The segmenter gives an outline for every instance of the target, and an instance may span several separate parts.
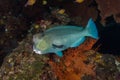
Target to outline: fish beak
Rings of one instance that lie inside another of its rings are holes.
[[[37,50],[33,45],[33,51],[38,54],[42,54],[43,53],[39,50]]]

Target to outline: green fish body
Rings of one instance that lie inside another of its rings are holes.
[[[55,53],[59,56],[62,57],[63,55],[62,51],[70,47],[76,47],[83,43],[85,41],[86,37],[87,36],[97,39],[98,39],[98,32],[96,28],[96,26],[93,20],[91,19],[89,19],[87,26],[85,28],[81,27],[73,26],[58,26],[51,28],[47,30],[42,34],[37,34],[33,36],[33,43],[34,41],[33,49],[36,53],[41,54],[51,53]]]

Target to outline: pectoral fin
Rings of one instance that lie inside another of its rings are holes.
[[[70,47],[76,47],[83,43],[85,41],[85,37],[83,37],[73,43]]]
[[[56,52],[56,54],[60,57],[64,56],[62,55],[64,54],[60,51]]]

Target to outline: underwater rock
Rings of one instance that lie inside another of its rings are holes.
[[[61,1],[57,0],[52,0],[54,1],[48,1],[48,3],[50,6],[59,7],[61,8],[62,6],[63,10],[64,8],[66,12],[71,18],[75,19],[74,18],[79,16],[80,17],[79,22],[79,24],[80,22],[82,26],[85,26],[89,18],[91,18],[91,17],[95,20],[97,18],[98,10],[97,12],[97,7],[98,6],[94,5],[94,1],[92,0],[85,0],[81,3],[78,3],[74,1],[69,1],[65,0]]]
[[[89,63],[87,64],[84,62],[87,60],[88,56],[88,54],[86,54],[87,51],[91,49],[92,45],[97,41],[95,40],[90,38],[86,40],[83,44],[76,48],[69,49],[65,51],[64,50],[64,55],[61,59],[55,56],[53,57],[55,58],[59,60],[59,61],[56,62],[51,60],[49,63],[51,66],[54,72],[58,78],[60,80],[81,80],[81,76],[82,78],[84,74],[89,75],[93,77],[95,76],[94,69],[93,71],[94,64]]]
[[[21,41],[26,35],[29,28],[28,26],[27,28],[28,24],[27,22],[26,24],[26,19],[22,17],[17,17],[7,14],[2,14],[4,15],[0,15],[0,24],[1,30],[0,34],[1,32],[0,39],[0,53],[1,51],[0,56],[0,64],[1,66],[4,57],[9,53],[16,47],[17,47],[18,43],[18,41]]]
[[[115,77],[117,74],[118,76],[118,72],[119,72],[115,63],[115,57],[113,55],[107,54],[103,54],[100,60],[101,60],[101,63],[98,63],[97,62],[95,71],[97,75],[96,77],[97,79],[95,80],[116,80]]]
[[[81,25],[85,26],[86,23],[89,18],[91,17],[95,20],[97,17],[98,11],[97,13],[97,8],[94,4],[93,6],[94,3],[93,0],[86,0],[80,4],[78,3],[79,4],[75,3],[67,3],[62,6],[64,6],[66,11],[69,16],[70,14],[70,18],[71,16],[72,18],[80,16],[81,18],[82,19],[78,22],[81,22]]]
[[[19,43],[19,46],[15,49],[7,56],[6,57],[4,60],[4,61],[0,69],[0,80],[19,80],[17,79],[24,80],[41,80],[39,79],[46,80],[56,80],[56,79],[53,75],[53,73],[50,68],[50,66],[46,63],[49,59],[48,57],[42,56],[39,55],[39,56],[33,53],[31,46],[32,42],[31,39],[32,41],[32,37],[29,36]]]
[[[15,80],[20,79],[31,80],[29,79],[38,80],[40,79],[45,80],[102,80],[100,79],[105,80],[106,78],[106,74],[108,80],[115,80],[115,78],[119,78],[119,73],[116,65],[114,56],[107,54],[101,54],[94,50],[91,50],[92,46],[95,44],[96,40],[91,38],[87,38],[87,39],[83,44],[76,48],[66,49],[68,50],[62,51],[64,52],[64,56],[61,58],[57,57],[56,55],[52,55],[52,54],[48,56],[42,55],[38,55],[33,53],[32,48],[32,35],[30,35],[18,44],[20,45],[10,54],[5,58],[3,63],[0,69],[0,79],[3,80],[11,80],[9,79]]]
[[[100,10],[100,14],[102,18],[102,22],[104,23],[105,18],[109,17],[109,16],[113,15],[116,21],[119,22],[120,22],[120,9],[119,11],[120,5],[119,6],[120,0],[113,0],[115,1],[111,0],[96,0],[96,1],[98,5],[98,9]]]
[[[50,61],[49,63],[51,66],[54,72],[58,78],[60,80],[107,80],[105,79],[110,80],[115,80],[119,77],[119,73],[118,68],[115,62],[116,58],[112,55],[108,54],[102,54],[94,50],[90,50],[92,46],[95,42],[95,40],[91,39],[89,39],[82,44],[82,45],[77,48],[71,49],[67,49],[69,50],[64,51],[64,55],[61,59],[55,56],[54,57],[55,59],[59,61]]]

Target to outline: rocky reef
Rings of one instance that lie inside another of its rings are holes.
[[[118,33],[120,28],[116,28],[119,27],[120,19],[120,9],[119,11],[120,4],[119,6],[120,1],[118,0],[113,1],[113,0],[72,0],[29,0],[0,0],[0,56],[0,65],[1,63],[0,72],[0,80],[119,80],[120,78],[120,63],[119,50],[113,49],[115,48],[119,48],[119,37]],[[47,54],[43,55],[35,54],[32,49],[33,43],[32,39],[33,35],[37,33],[41,33],[47,29],[59,25],[69,25],[82,26],[86,26],[87,22],[88,22],[89,18],[93,18],[97,26],[100,38],[97,40],[87,37],[87,38],[83,44],[75,48],[70,48],[64,51],[63,50],[64,56],[61,58],[59,57],[54,54]],[[109,46],[115,46],[114,48]],[[113,27],[115,27],[115,31],[114,29]],[[114,44],[118,44],[117,46]],[[105,29],[108,28],[108,30]],[[107,20],[109,19],[110,21]],[[113,36],[112,38],[110,37]],[[111,44],[113,45],[108,45]],[[113,51],[110,50],[112,49]],[[117,54],[115,53],[118,52]]]

